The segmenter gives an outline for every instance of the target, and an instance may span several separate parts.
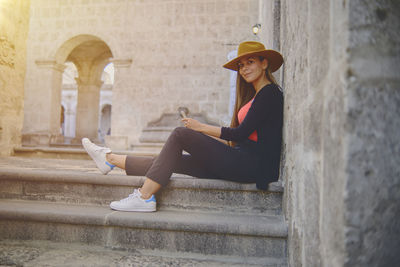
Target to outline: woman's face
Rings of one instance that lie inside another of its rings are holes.
[[[246,58],[241,58],[238,64],[239,68],[239,74],[243,77],[245,81],[249,83],[253,83],[261,79],[265,75],[265,71],[267,67],[267,63],[268,64],[266,59],[260,60],[259,57],[250,57]]]

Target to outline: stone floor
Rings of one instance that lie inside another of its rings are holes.
[[[197,255],[186,254],[176,255],[167,255],[161,252],[147,251],[119,251],[98,246],[66,243],[58,243],[46,241],[14,241],[4,240],[0,242],[0,266],[48,267],[59,266],[90,266],[103,267],[135,266],[146,267],[155,266],[159,267],[168,266],[205,266],[209,267],[218,266],[263,266],[261,265],[245,265],[233,262],[226,259],[222,261],[218,260],[202,259]]]

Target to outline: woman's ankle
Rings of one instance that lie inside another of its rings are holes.
[[[106,161],[111,164],[115,165],[114,159],[113,158],[113,154],[111,153],[107,153],[106,156]]]
[[[142,188],[139,188],[139,191],[141,195],[141,198],[146,200],[151,198],[152,194],[148,193],[144,191],[142,193]]]

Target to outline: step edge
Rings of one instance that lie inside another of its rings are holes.
[[[254,236],[286,239],[288,234],[287,227],[283,215],[251,216],[253,218],[263,219],[269,223],[266,225],[260,222],[253,222],[251,226],[246,227],[231,220],[226,220],[227,215],[223,214],[219,214],[179,211],[159,211],[155,213],[144,213],[122,212],[114,211],[109,208],[85,205],[69,205],[35,201],[34,204],[28,201],[12,200],[0,200],[0,219],[10,221],[17,220],[52,223],[57,223],[77,225],[84,225],[124,227],[130,228],[194,232],[237,235],[248,236]],[[176,218],[180,218],[193,219],[195,215],[201,221],[196,223],[192,221],[177,221]],[[248,219],[249,215],[228,215],[232,218]],[[224,222],[224,224],[209,223],[210,219],[219,222]],[[37,207],[43,207],[39,210]],[[162,216],[155,216],[157,214]],[[200,216],[207,216],[203,218]]]
[[[140,176],[114,175],[106,175],[81,172],[72,172],[56,170],[49,170],[15,169],[0,168],[0,180],[38,181],[60,183],[58,182],[71,183],[106,185],[138,187],[142,185],[146,177]],[[273,190],[260,190],[256,188],[255,184],[245,184],[213,179],[206,179],[173,175],[169,184],[164,189],[185,189],[216,190],[239,191],[250,191],[264,193],[277,193],[281,194],[284,189],[278,186]]]
[[[20,154],[24,154],[29,153],[29,154],[36,153],[57,154],[66,155],[70,154],[75,155],[86,155],[89,161],[90,158],[86,151],[82,148],[62,148],[62,149],[55,147],[16,147],[18,148],[14,148],[14,154],[18,156],[23,156]],[[142,156],[157,156],[158,154],[157,152],[153,151],[148,151],[142,150],[144,151],[124,150],[117,150],[112,152],[119,154]]]

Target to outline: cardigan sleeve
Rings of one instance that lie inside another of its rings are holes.
[[[221,133],[220,138],[225,140],[239,142],[243,141],[249,137],[252,132],[259,128],[260,124],[265,122],[268,116],[273,116],[276,112],[275,108],[279,108],[279,104],[282,96],[280,90],[274,85],[277,88],[267,86],[262,89],[256,96],[249,110],[241,124],[237,128],[223,127],[221,129]]]

